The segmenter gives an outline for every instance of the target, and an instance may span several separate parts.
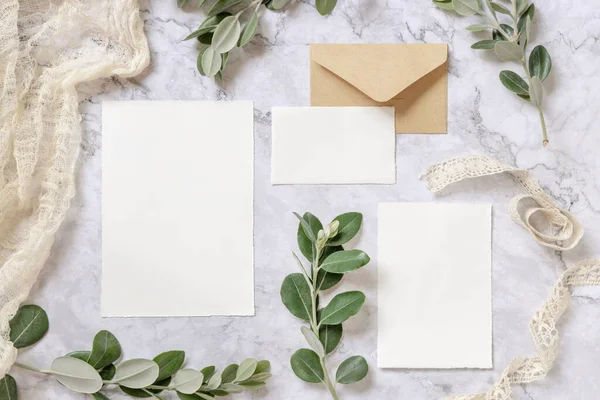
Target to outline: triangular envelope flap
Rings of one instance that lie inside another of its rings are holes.
[[[311,44],[311,59],[340,77],[361,91],[374,100],[380,102],[387,102],[418,80],[428,74],[447,61],[448,53],[448,44]]]

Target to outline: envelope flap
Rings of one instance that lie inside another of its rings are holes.
[[[448,57],[448,44],[311,44],[311,59],[315,62],[342,78],[376,101],[381,102],[387,102],[408,87],[446,62]]]

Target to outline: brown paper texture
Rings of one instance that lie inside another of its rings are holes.
[[[447,44],[312,44],[310,48],[311,68],[311,106],[395,106],[396,133],[447,133],[447,117],[448,85],[447,70],[448,48]]]

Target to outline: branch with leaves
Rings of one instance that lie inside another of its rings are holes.
[[[500,80],[505,87],[521,98],[530,102],[538,111],[542,129],[542,143],[545,148],[549,143],[543,107],[544,93],[544,87],[543,83],[550,74],[552,67],[552,61],[550,55],[544,46],[536,46],[527,58],[527,47],[531,37],[530,33],[535,13],[535,5],[527,0],[506,0],[504,5],[498,1],[485,0],[482,5],[482,0],[433,0],[434,4],[442,9],[453,10],[463,16],[478,15],[486,19],[483,24],[472,25],[466,28],[471,31],[491,31],[491,39],[479,41],[472,45],[472,49],[483,50],[494,50],[498,58],[502,61],[521,63],[525,74],[525,79],[513,71],[505,70],[500,73]],[[510,18],[509,24],[501,23],[499,18],[502,14]]]
[[[311,349],[300,349],[291,356],[291,368],[302,381],[324,384],[333,399],[338,400],[336,384],[349,384],[362,380],[368,373],[368,364],[362,356],[351,356],[341,363],[333,381],[327,367],[327,356],[335,350],[341,339],[343,330],[342,323],[359,312],[365,301],[365,295],[359,291],[349,291],[336,295],[324,308],[319,308],[320,293],[336,286],[342,279],[345,274],[363,267],[370,262],[369,256],[361,250],[345,250],[342,246],[352,239],[359,231],[362,223],[362,213],[346,213],[337,217],[325,228],[316,216],[306,212],[302,217],[295,213],[300,222],[297,233],[297,239],[300,252],[311,264],[309,269],[305,268],[299,257],[292,253],[302,273],[289,274],[284,280],[281,287],[281,296],[283,303],[294,316],[308,322],[309,326],[301,326],[301,332]]]
[[[218,81],[222,81],[225,68],[227,64],[230,52],[235,48],[241,48],[248,44],[254,37],[258,27],[261,7],[274,12],[284,9],[292,0],[254,0],[249,3],[243,0],[216,0],[208,10],[207,17],[194,32],[187,36],[184,40],[198,39],[200,46],[197,62],[197,69],[202,76],[213,77]],[[316,7],[319,13],[324,16],[330,14],[337,4],[337,0],[316,0]],[[178,4],[181,8],[187,0],[178,0]],[[206,0],[199,0],[198,7],[202,7]],[[248,19],[243,17],[250,11]]]
[[[64,386],[74,392],[90,395],[95,400],[105,400],[109,399],[102,391],[111,386],[117,387],[126,394],[135,398],[148,398],[163,399],[162,392],[175,392],[180,400],[212,400],[217,396],[226,396],[262,387],[270,377],[270,364],[267,360],[259,361],[247,359],[240,364],[232,364],[219,373],[213,365],[199,370],[188,368],[182,368],[185,360],[185,352],[177,350],[161,353],[151,360],[138,358],[123,361],[115,364],[121,357],[121,347],[116,337],[108,331],[102,330],[95,335],[91,350],[87,351],[75,351],[54,360],[49,369],[43,369],[15,362],[14,366],[41,374],[52,375]],[[22,306],[10,323],[10,338],[17,349],[27,347],[36,343],[47,333],[49,325],[47,314],[43,309],[35,305]],[[14,378],[7,374],[0,381],[0,400],[18,400],[17,384]]]

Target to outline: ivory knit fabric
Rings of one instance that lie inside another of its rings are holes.
[[[436,192],[451,184],[467,178],[483,177],[504,172],[511,173],[529,194],[515,197],[511,202],[510,211],[514,221],[529,231],[538,243],[556,250],[568,250],[574,248],[579,242],[583,234],[583,227],[570,213],[557,207],[550,196],[543,191],[537,179],[528,171],[518,169],[483,156],[469,156],[450,159],[430,167],[423,176],[429,189]],[[451,400],[511,400],[512,386],[535,381],[544,378],[555,364],[559,346],[559,335],[556,325],[560,317],[568,307],[570,299],[570,288],[574,286],[600,285],[600,260],[585,260],[577,263],[565,271],[552,290],[548,300],[535,314],[530,323],[529,329],[538,354],[530,356],[518,357],[509,363],[498,380],[487,392],[447,398]],[[533,216],[538,212],[546,219],[547,225],[544,230],[533,223]]]
[[[56,232],[65,216],[74,193],[74,170],[79,148],[81,133],[76,84],[117,74],[123,77],[135,76],[149,64],[149,51],[136,0],[1,0],[0,5],[0,378],[6,374],[16,359],[16,351],[9,340],[9,321],[26,298],[48,256]]]

